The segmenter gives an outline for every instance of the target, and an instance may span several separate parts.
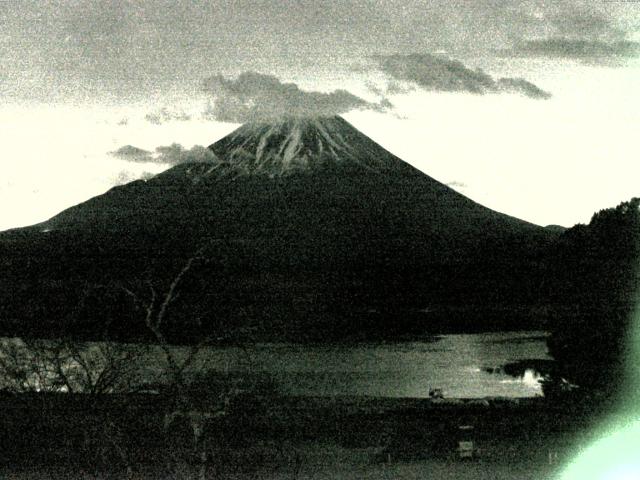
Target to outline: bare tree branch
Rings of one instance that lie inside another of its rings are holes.
[[[156,328],[160,328],[164,320],[169,305],[175,300],[177,293],[177,289],[187,273],[190,271],[193,265],[196,260],[202,260],[202,256],[204,251],[204,247],[201,247],[195,254],[195,255],[189,258],[183,267],[175,277],[171,283],[162,303],[161,303],[159,311],[157,315],[157,321]]]

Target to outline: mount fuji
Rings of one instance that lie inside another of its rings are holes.
[[[532,319],[524,312],[539,304],[540,262],[542,252],[558,233],[483,207],[394,156],[339,117],[286,117],[247,123],[211,146],[213,161],[179,164],[145,181],[139,180],[123,185],[66,210],[41,224],[0,233],[0,334],[39,336],[71,335],[87,339],[106,338],[135,341],[145,336],[134,311],[109,285],[165,285],[195,251],[204,248],[206,261],[191,272],[171,313],[172,340],[184,343],[206,333],[251,332],[252,340],[323,341],[415,336],[436,331],[532,327]],[[188,320],[198,317],[197,328]]]

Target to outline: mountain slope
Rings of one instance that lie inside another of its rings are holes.
[[[270,175],[285,174],[300,171],[315,170],[332,166],[354,166],[380,173],[399,167],[396,160],[380,147],[360,133],[339,116],[326,118],[285,118],[269,122],[258,122],[246,124],[218,142],[210,146],[211,150],[226,162],[244,168],[249,171],[266,173]]]
[[[536,301],[537,253],[556,233],[482,207],[398,159],[339,117],[325,118],[290,118],[244,125],[210,147],[217,157],[216,162],[180,164],[148,180],[124,185],[67,210],[41,225],[0,234],[0,256],[5,266],[2,282],[15,298],[27,299],[27,304],[12,300],[0,312],[0,318],[8,331],[29,326],[38,336],[72,323],[74,331],[94,337],[106,319],[92,310],[79,314],[71,306],[89,303],[80,298],[87,285],[139,285],[146,276],[164,285],[185,260],[204,244],[209,262],[191,275],[180,305],[174,306],[175,334],[178,341],[184,334],[184,321],[197,311],[210,319],[207,328],[226,332],[247,327],[261,339],[329,339],[394,335],[456,325],[502,325],[495,312],[509,311],[511,326],[523,326],[513,315],[514,308]],[[139,335],[134,313],[118,310],[110,315],[111,334],[124,339]],[[47,292],[42,301],[32,302],[35,292]],[[42,316],[49,320],[51,325],[41,325]],[[100,309],[108,311],[114,307],[101,304]]]

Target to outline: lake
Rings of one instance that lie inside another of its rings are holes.
[[[513,377],[499,371],[505,364],[521,360],[549,359],[545,341],[547,333],[538,331],[440,335],[429,340],[412,342],[316,345],[294,344],[259,344],[246,347],[218,347],[201,350],[189,371],[198,372],[205,370],[229,373],[240,372],[264,373],[274,379],[282,394],[308,396],[360,396],[424,398],[429,396],[430,389],[440,389],[446,398],[528,397],[542,394],[537,373],[526,369],[522,377]],[[36,371],[35,366],[49,362],[43,355],[36,359],[20,349],[21,354],[6,357],[16,359],[27,367],[29,382],[38,390],[43,380],[56,386],[55,375],[48,378],[46,373],[56,371],[50,364],[47,369]],[[136,360],[144,377],[151,382],[162,377],[167,368],[160,348],[153,347]],[[101,349],[113,344],[85,343],[83,349],[94,354],[84,356],[97,366],[102,361]],[[11,347],[21,349],[25,346],[17,339],[2,339],[4,347],[0,354],[11,354]],[[68,376],[79,369],[73,362],[63,366]],[[179,358],[188,351],[183,347],[173,347],[174,352]],[[486,370],[498,370],[492,374]]]
[[[271,344],[253,346],[245,353],[233,348],[219,349],[207,355],[217,370],[236,371],[248,370],[265,372],[274,377],[283,393],[295,395],[330,396],[341,395],[428,398],[430,388],[440,388],[445,397],[462,398],[495,397],[528,397],[542,394],[537,373],[528,369],[520,379],[501,373],[489,373],[484,369],[499,367],[511,362],[528,359],[549,359],[545,339],[548,334],[539,331],[441,335],[432,341],[350,345],[311,345]]]

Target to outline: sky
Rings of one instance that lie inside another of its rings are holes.
[[[292,112],[298,114],[338,114],[400,158],[483,205],[540,225],[587,223],[594,212],[640,195],[637,132],[640,118],[640,2],[631,1],[401,0],[170,1],[0,0],[0,230],[36,223],[121,183],[147,177],[186,160],[207,160],[204,148],[246,121]]]

